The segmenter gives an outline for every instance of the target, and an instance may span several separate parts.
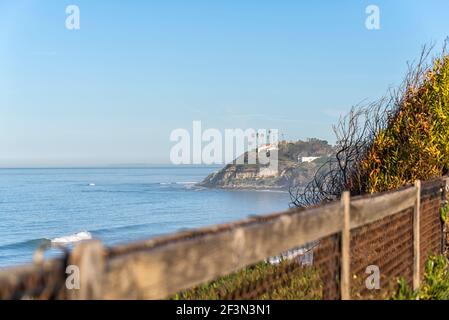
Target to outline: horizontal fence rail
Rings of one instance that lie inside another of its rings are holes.
[[[89,241],[81,243],[63,258],[32,265],[27,267],[0,271],[0,299],[36,298],[51,299],[163,299],[184,290],[229,274],[277,255],[292,248],[297,248],[336,234],[341,236],[340,282],[340,298],[347,299],[351,298],[350,286],[351,234],[352,230],[386,219],[409,209],[413,209],[413,285],[417,288],[421,276],[420,269],[420,211],[422,194],[421,183],[392,192],[352,198],[345,194],[342,200],[306,209],[292,209],[283,213],[252,217],[238,222],[185,232],[127,245],[106,248],[98,241]],[[75,290],[68,290],[66,284],[67,277],[66,272],[69,265],[79,266],[80,288]],[[445,195],[447,179],[435,180],[432,185],[435,190],[433,196],[439,205]]]

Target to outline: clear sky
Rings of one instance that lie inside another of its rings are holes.
[[[334,141],[331,127],[342,113],[364,99],[373,100],[379,97],[392,85],[398,84],[406,69],[406,62],[417,57],[423,44],[434,41],[440,44],[449,33],[449,0],[298,1],[228,0],[179,1],[49,0],[0,0],[0,166],[85,165],[147,163],[167,163],[172,144],[169,139],[170,132],[178,127],[191,130],[192,120],[201,120],[204,128],[277,128],[289,139],[315,137]],[[365,8],[371,4],[379,6],[381,30],[368,30],[365,26]],[[66,30],[66,5],[79,5],[81,30]]]

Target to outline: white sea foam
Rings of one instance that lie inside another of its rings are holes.
[[[183,185],[181,186],[189,187],[197,184],[197,182],[186,182],[183,181],[179,182],[161,182],[158,184],[163,185]]]
[[[88,240],[93,238],[92,237],[91,233],[86,231],[83,231],[78,233],[66,236],[55,238],[51,240],[52,243],[57,244],[67,244],[77,242],[84,240]]]

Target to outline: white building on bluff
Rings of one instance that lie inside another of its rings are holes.
[[[314,161],[315,160],[321,158],[319,157],[298,157],[298,162],[301,163],[307,163],[305,162],[309,163]]]
[[[276,160],[270,159],[270,165],[267,167],[260,167],[259,170],[258,176],[261,177],[273,177],[278,176],[279,172],[278,170],[277,159],[277,155],[275,159]],[[260,153],[264,152],[267,153],[267,157],[270,158],[270,155],[274,154],[272,153],[274,152],[278,152],[279,148],[277,144],[266,144],[258,147],[258,152]],[[274,164],[273,161],[277,161]]]
[[[264,152],[270,151],[279,150],[278,146],[275,144],[265,144],[263,145],[262,145],[258,147],[258,151],[261,152],[266,151]]]

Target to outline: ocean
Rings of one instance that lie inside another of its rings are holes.
[[[80,240],[99,239],[107,246],[150,238],[160,235],[241,219],[254,214],[260,215],[288,209],[290,199],[288,193],[273,191],[235,191],[198,188],[195,184],[214,171],[220,170],[218,167],[196,167],[152,166],[154,167],[84,168],[25,169],[0,169],[0,268],[30,263],[34,252],[39,246],[57,244],[71,246]],[[57,249],[50,249],[47,258],[57,255]]]

